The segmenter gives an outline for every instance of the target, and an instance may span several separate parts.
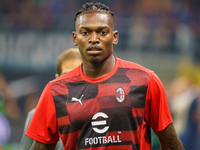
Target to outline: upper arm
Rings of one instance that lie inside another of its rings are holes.
[[[31,147],[31,150],[54,150],[56,146],[56,143],[52,144],[45,144],[34,140],[34,141]]]
[[[150,126],[153,130],[158,131],[164,130],[167,126],[173,122],[170,111],[169,107],[165,90],[163,85],[161,81],[156,74],[152,72],[147,91],[146,95],[145,106],[145,111],[144,118],[145,120]]]
[[[173,123],[171,124],[164,129],[164,130],[156,132],[157,131],[154,131],[156,135],[157,135],[160,142],[160,143],[162,150],[184,150],[184,148],[177,134],[173,125]]]

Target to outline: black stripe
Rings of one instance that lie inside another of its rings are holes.
[[[68,125],[64,125],[66,126],[59,126],[58,128],[61,134],[67,134],[75,132],[79,130],[80,129],[78,129],[74,126]]]
[[[83,93],[84,95],[82,99],[82,100],[91,99],[96,97],[98,93],[98,84],[87,83],[84,81],[82,82],[74,82],[66,84],[67,88],[68,86],[69,92],[69,99],[68,103],[72,103],[74,101],[71,101],[72,97],[76,96],[76,98],[80,98],[82,95]]]
[[[105,83],[130,83],[130,79],[126,76],[126,72],[130,69],[124,68],[119,68],[115,74],[107,80],[105,80],[105,81],[100,83],[100,84]]]
[[[142,125],[141,124],[143,120],[143,117],[132,117],[132,107],[125,106],[121,107],[123,106],[119,107],[104,109],[100,110],[109,116],[112,116],[112,119],[108,119],[108,123],[107,123],[110,127],[108,131],[134,131],[138,129],[138,125]]]
[[[67,95],[56,95],[58,96],[53,96],[53,98],[55,103],[56,111],[57,118],[67,116],[68,114],[68,112],[66,108]]]
[[[135,108],[144,108],[145,106],[145,102],[147,90],[148,87],[146,86],[133,86],[130,88],[129,95],[130,101],[132,106]]]

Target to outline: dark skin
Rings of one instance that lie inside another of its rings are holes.
[[[78,46],[82,57],[83,67],[83,71],[86,76],[90,78],[99,78],[104,76],[108,74],[113,68],[115,64],[115,59],[113,55],[113,45],[116,45],[118,41],[118,31],[114,31],[114,22],[110,14],[106,13],[86,13],[88,14],[83,14],[78,17],[75,24],[76,32],[74,31],[72,34],[73,44]],[[171,124],[162,131],[155,132],[159,139],[162,150],[184,150],[182,143],[178,137],[173,124]],[[44,144],[36,141],[33,143],[32,150],[46,149],[45,148],[50,150],[55,148],[55,143],[54,145]]]
[[[107,74],[112,70],[115,64],[115,59],[113,55],[113,45],[116,45],[118,41],[118,31],[114,31],[114,24],[113,20],[109,14],[105,13],[88,13],[90,14],[86,14],[79,16],[76,22],[76,32],[72,32],[73,44],[77,45],[82,56],[83,67],[83,71],[86,76],[90,78],[99,78],[106,75]]]
[[[57,143],[53,144],[47,144],[41,143],[37,141],[34,141],[32,146],[31,149],[32,150],[54,150],[56,146]]]
[[[154,131],[158,138],[160,142],[161,148],[163,150],[184,150],[184,148],[181,141],[180,140],[175,130],[173,123],[171,124],[164,129],[164,130],[156,132],[157,131]]]

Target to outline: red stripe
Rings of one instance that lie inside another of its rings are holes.
[[[144,115],[144,108],[132,108],[132,116],[135,117],[143,117]]]
[[[66,89],[66,85],[62,83],[58,82],[57,82],[53,84],[52,88],[51,92],[52,90],[52,95],[56,96],[57,95],[62,95],[66,94],[67,95],[69,91],[67,87]]]
[[[80,150],[127,150],[132,149],[132,145],[119,145],[121,146],[117,145],[119,146],[113,146],[99,147],[90,148],[82,149]]]
[[[69,116],[66,116],[58,118],[58,122],[59,126],[70,125],[71,125],[69,118]]]
[[[75,132],[67,134],[61,135],[61,137],[62,141],[66,141],[65,145],[64,146],[65,149],[68,150],[77,149],[77,142],[74,141],[78,141],[77,140],[80,134],[80,131],[76,131],[78,132]]]

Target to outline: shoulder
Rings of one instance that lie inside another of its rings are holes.
[[[151,76],[152,73],[155,73],[153,71],[139,64],[129,61],[120,59],[121,58],[117,58],[118,62],[118,67],[120,68],[124,68],[138,70],[144,72],[150,76]]]
[[[65,74],[60,77],[57,78],[50,81],[49,82],[48,84],[51,88],[51,86],[56,84],[64,82],[62,83],[64,83],[80,76],[80,74],[81,66],[78,67],[69,72]]]

